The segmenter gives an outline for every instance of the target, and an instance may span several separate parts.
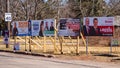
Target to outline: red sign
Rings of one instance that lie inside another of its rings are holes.
[[[98,26],[99,29],[100,27],[100,31],[103,35],[107,35],[110,36],[111,35],[112,37],[113,33],[113,26]]]
[[[84,35],[87,36],[113,36],[113,27],[114,17],[85,17],[83,21],[84,21],[84,27],[83,25]]]

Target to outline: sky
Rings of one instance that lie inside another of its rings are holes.
[[[103,0],[107,3],[110,1],[108,0]]]

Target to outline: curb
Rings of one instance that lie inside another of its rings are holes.
[[[50,54],[46,54],[38,53],[26,52],[14,51],[2,50],[0,50],[0,52],[5,52],[17,54],[29,55],[33,56],[37,56],[50,58],[54,58],[55,56]]]

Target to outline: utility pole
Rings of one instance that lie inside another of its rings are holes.
[[[94,2],[96,1],[93,0],[93,3],[92,14],[94,17],[94,7],[95,9],[94,5],[95,7]]]
[[[9,48],[10,44],[10,21],[8,21],[8,30],[9,34],[8,38],[9,36],[8,43],[9,43],[8,46]],[[11,12],[10,11],[10,2],[11,1],[7,0],[7,13]]]
[[[10,10],[9,8],[10,8],[9,4],[10,6],[9,1],[10,0],[7,0],[7,11],[9,14]]]
[[[81,9],[81,3],[82,5],[81,0],[80,1],[80,11]]]
[[[83,18],[84,16],[82,12],[82,5],[81,0],[80,1],[80,9],[82,16]]]

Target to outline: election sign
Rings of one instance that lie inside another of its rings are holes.
[[[55,20],[53,19],[45,19],[44,22],[44,36],[54,36],[54,28]]]
[[[79,19],[75,19],[70,18],[66,19],[60,19],[59,29],[58,34],[60,36],[79,36],[80,34],[80,20]]]
[[[85,17],[83,21],[84,21],[84,27],[83,25],[84,35],[87,36],[113,36],[113,27],[114,17]]]
[[[40,28],[40,24],[42,20],[31,20],[31,24],[32,32],[32,36],[39,36]]]
[[[13,30],[12,28],[13,35],[18,36],[27,36],[28,34],[28,22],[26,21],[16,21],[12,23]]]

